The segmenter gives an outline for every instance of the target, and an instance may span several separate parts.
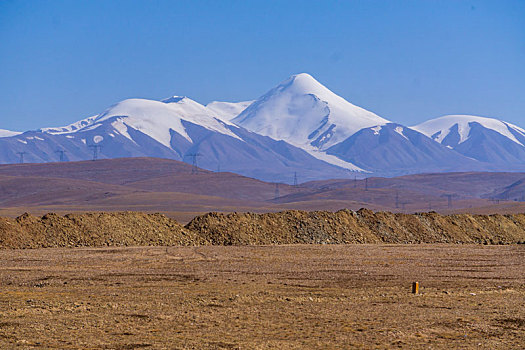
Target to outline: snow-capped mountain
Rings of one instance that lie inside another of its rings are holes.
[[[304,73],[293,76],[272,89],[245,109],[233,122],[250,130],[279,140],[283,140],[303,149],[318,158],[347,169],[385,174],[397,174],[411,172],[450,170],[464,165],[478,170],[481,166],[435,142],[421,133],[391,122],[349,102],[329,90],[309,75]]]
[[[525,129],[495,119],[471,116],[445,116],[410,128],[389,121],[349,102],[329,90],[309,75],[303,73],[291,77],[269,91],[257,100],[233,103],[227,102],[212,102],[205,106],[186,97],[175,96],[159,101],[140,99],[128,99],[115,104],[102,113],[62,127],[45,128],[21,133],[0,130],[0,163],[31,162],[49,162],[63,160],[85,160],[97,156],[101,158],[136,157],[156,157],[180,160],[190,163],[196,160],[199,166],[209,170],[229,171],[268,181],[292,182],[296,171],[300,182],[319,179],[354,177],[347,170],[386,176],[423,172],[497,170],[502,171],[525,170]]]
[[[230,102],[226,102],[214,101],[206,105],[207,108],[218,115],[222,120],[230,121],[237,116],[243,111],[251,104],[255,101]]]
[[[469,170],[481,170],[485,167],[478,162],[467,158],[448,148],[438,143],[421,133],[396,123],[388,123],[383,125],[361,129],[345,140],[329,148],[326,152],[376,174],[391,176],[397,174]]]
[[[81,160],[90,159],[95,153],[101,158],[133,157],[144,156],[167,158],[185,161],[191,163],[195,154],[199,166],[211,170],[229,171],[265,180],[274,181],[292,182],[294,172],[299,172],[302,181],[322,178],[347,176],[347,171],[314,158],[306,152],[283,141],[279,141],[250,132],[221,119],[215,112],[189,98],[175,96],[162,101],[156,101],[140,99],[129,99],[116,104],[97,116],[88,118],[64,127],[45,128],[10,137],[0,139],[0,161],[4,163],[18,162],[20,152],[24,152],[24,161],[29,162],[40,162],[57,161],[62,157],[67,160]]]
[[[8,130],[2,129],[0,129],[0,138],[4,137],[8,137],[17,135],[21,133],[22,132],[16,132]]]
[[[439,143],[448,147],[464,155],[474,159],[492,164],[506,165],[506,169],[522,169],[525,164],[525,130],[515,125],[496,119],[476,116],[464,115],[449,115],[427,121],[411,128],[423,133]]]
[[[385,124],[389,122],[373,113],[352,104],[329,90],[308,74],[302,73],[291,77],[269,91],[253,103],[235,118],[231,121],[251,131],[279,140],[283,140],[291,144],[304,149],[313,155],[324,160],[335,163],[340,166],[345,166],[351,169],[356,169],[355,165],[327,155],[324,151],[330,147],[346,139],[363,128]]]

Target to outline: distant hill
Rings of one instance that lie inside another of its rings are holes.
[[[279,183],[271,183],[226,172],[217,173],[199,169],[196,174],[192,174],[192,166],[180,161],[152,158],[122,158],[93,161],[0,165],[0,214],[15,216],[27,211],[37,214],[53,211],[64,213],[75,211],[121,211],[126,210],[165,213],[182,221],[191,219],[194,215],[210,211],[245,211],[264,212],[290,209],[313,210],[337,210],[345,208],[356,210],[363,207],[375,210],[385,210],[397,212],[411,212],[435,210],[443,213],[460,212],[517,212],[525,210],[525,203],[519,202],[525,193],[523,182],[525,173],[447,173],[411,175],[391,178],[377,177],[352,180],[337,179],[308,182],[295,186]],[[505,191],[512,191],[512,196],[499,195]],[[451,195],[452,204],[450,208],[447,195]]]

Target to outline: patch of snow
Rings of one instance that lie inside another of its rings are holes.
[[[0,129],[0,138],[2,138],[14,136],[22,134],[21,132],[17,132],[3,129]]]
[[[31,136],[26,137],[27,140],[34,140],[35,137]]]
[[[19,139],[16,140],[24,144],[27,144],[27,141]]]
[[[457,125],[459,136],[460,134],[460,139],[459,143],[465,142],[469,137],[471,127],[470,123],[478,123],[484,127],[495,131],[522,146],[525,146],[517,140],[510,130],[511,129],[525,136],[525,130],[517,126],[497,119],[477,116],[465,115],[448,115],[439,118],[433,119],[412,127],[411,128],[424,134],[430,137],[437,134],[439,134],[433,139],[441,143],[451,131],[452,128]]]
[[[357,166],[350,162],[345,161],[333,155],[330,155],[312,146],[308,147],[305,147],[304,150],[314,157],[318,159],[339,167],[353,171],[362,172],[369,172]]]
[[[118,118],[117,120],[111,123],[111,125],[118,133],[132,141],[134,141],[129,134],[127,130],[127,125],[124,123],[122,118]]]
[[[85,119],[76,122],[66,126],[60,127],[51,127],[38,129],[38,131],[45,133],[52,134],[65,134],[69,133],[76,132],[92,124],[94,120],[95,120],[97,116],[92,116]]]
[[[96,145],[97,144],[103,141],[104,139],[104,137],[99,135],[97,135],[93,137],[93,141]]]
[[[44,141],[44,139],[37,136],[35,136],[36,141],[37,140]]]
[[[374,135],[380,135],[380,132],[382,128],[382,126],[378,125],[380,126],[377,126],[370,129],[374,132]]]
[[[109,136],[114,138],[116,136],[112,133],[107,134],[109,135]]]
[[[399,126],[398,126],[393,130],[397,133],[403,137],[408,140],[408,138],[404,135],[403,131],[404,131],[403,127]]]
[[[81,139],[81,140],[85,145],[86,143],[86,139]]]
[[[207,104],[206,107],[214,113],[221,119],[224,120],[229,121],[236,117],[250,105],[254,102],[253,99],[252,101],[232,102],[226,102],[214,101]]]
[[[66,138],[71,139],[73,139],[75,137],[71,135],[66,135]]]
[[[92,124],[82,129],[81,131],[90,131],[98,128],[102,126],[102,124],[100,123],[95,123],[97,124]]]

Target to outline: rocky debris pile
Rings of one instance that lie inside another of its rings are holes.
[[[25,214],[15,219],[0,218],[0,248],[80,247],[85,246],[226,245],[316,244],[400,243],[404,244],[435,243],[515,244],[525,242],[525,214],[509,215],[477,215],[463,214],[443,216],[437,213],[395,214],[387,212],[373,212],[365,208],[358,211],[342,210],[335,212],[319,211],[309,212],[293,210],[275,213],[256,214],[252,213],[208,213],[195,218],[185,226],[161,214],[148,214],[134,212],[70,214],[63,216],[48,213],[41,218]]]
[[[195,233],[187,230],[179,223],[160,214],[147,214],[136,212],[120,212],[116,213],[98,213],[70,214],[62,216],[51,213],[39,218],[26,213],[13,220],[0,217],[0,247],[11,248],[69,247],[94,246],[131,246],[164,245],[192,245],[205,243]]]
[[[207,241],[217,245],[272,244],[312,243],[317,244],[343,243],[467,243],[500,244],[518,243],[525,240],[525,214],[511,215],[476,215],[464,214],[444,216],[434,212],[411,214],[395,214],[388,212],[375,212],[365,209],[357,211],[341,210],[336,212],[316,211],[312,212],[296,211],[288,211],[276,213],[255,214],[251,213],[233,213],[229,214],[209,213],[195,218],[185,227],[196,232]]]

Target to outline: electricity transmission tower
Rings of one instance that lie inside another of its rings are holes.
[[[63,162],[64,160],[64,154],[67,152],[64,150],[58,150],[54,152],[60,155],[59,156],[60,162]]]
[[[297,172],[294,172],[294,176],[293,183],[294,188],[297,188],[298,187]]]
[[[189,153],[191,154],[186,154],[185,157],[191,157],[192,159],[192,168],[191,175],[198,174],[197,158],[203,155],[199,153]]]
[[[90,145],[87,147],[92,148],[93,152],[93,156],[92,160],[94,161],[98,159],[98,155],[102,147],[101,145]]]
[[[365,178],[365,191],[368,191],[368,178]]]
[[[457,197],[457,195],[455,194],[444,194],[440,197],[446,197],[448,202],[447,205],[448,203],[448,208],[452,208],[452,202],[453,198]]]
[[[19,156],[19,163],[22,164],[24,163],[24,155],[28,152],[17,152],[17,153]]]
[[[399,191],[396,190],[395,203],[395,208],[399,208]]]
[[[274,199],[278,199],[276,198],[280,197],[279,189],[279,185],[277,182],[275,185]]]
[[[354,175],[354,188],[357,188],[357,175]]]

